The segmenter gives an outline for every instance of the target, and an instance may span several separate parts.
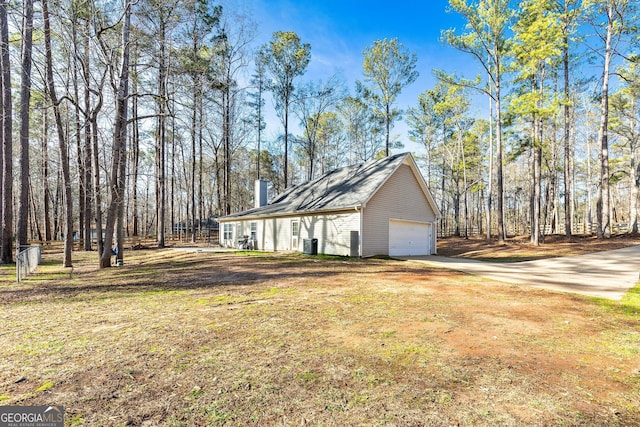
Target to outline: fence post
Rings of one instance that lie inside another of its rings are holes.
[[[16,274],[18,284],[21,280],[20,267],[20,249],[18,246],[16,249]]]
[[[41,263],[42,249],[42,245],[37,245],[33,246],[25,246],[23,251],[20,247],[16,247],[16,272],[17,282],[19,282],[36,268]],[[24,274],[22,273],[24,268]]]

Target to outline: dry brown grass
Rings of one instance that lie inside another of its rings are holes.
[[[125,267],[96,271],[95,254],[77,253],[72,277],[58,266],[58,257],[52,253],[45,257],[51,263],[22,285],[5,282],[0,290],[0,404],[64,404],[68,425],[204,425],[442,425],[484,426],[505,425],[640,425],[640,303],[635,295],[616,303],[502,284],[414,264],[387,260],[320,259],[294,255],[193,254],[166,250],[127,252]]]

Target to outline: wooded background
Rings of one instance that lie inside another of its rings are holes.
[[[451,13],[462,15],[467,27],[456,30],[443,28],[441,42],[464,53],[484,71],[476,77],[462,76],[455,69],[417,70],[416,57],[397,39],[374,40],[363,52],[363,72],[361,81],[346,82],[334,76],[322,81],[305,81],[305,71],[312,58],[312,47],[292,32],[275,32],[269,42],[256,41],[256,26],[250,14],[231,3],[202,0],[77,1],[57,0],[0,1],[2,149],[0,164],[2,183],[0,259],[10,264],[16,247],[64,238],[64,266],[71,266],[74,237],[82,250],[98,250],[101,267],[111,265],[111,246],[131,236],[153,237],[161,248],[174,236],[194,241],[208,235],[213,218],[252,207],[254,179],[268,180],[271,195],[333,169],[402,150],[403,143],[393,132],[393,124],[405,119],[412,141],[425,148],[417,154],[426,179],[442,211],[440,235],[484,235],[502,240],[509,234],[530,234],[535,245],[548,233],[594,233],[603,239],[618,231],[638,233],[640,59],[637,2],[626,0],[450,0]],[[424,72],[436,74],[439,83],[421,93],[414,107],[402,112],[396,107],[398,94]],[[278,137],[265,139],[265,99],[272,99],[282,130]],[[471,104],[481,95],[487,111],[481,118],[471,114]]]

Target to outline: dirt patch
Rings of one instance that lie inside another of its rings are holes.
[[[411,263],[386,260],[326,260],[296,255],[198,254],[156,250],[135,252],[126,257],[124,267],[97,271],[92,255],[78,254],[73,276],[57,277],[53,271],[44,271],[20,285],[5,285],[0,291],[0,404],[64,404],[69,425],[371,425],[599,425],[640,426],[640,304],[629,300],[614,303],[508,285]]]
[[[616,235],[609,239],[598,239],[594,236],[577,235],[570,238],[560,235],[550,235],[545,237],[543,242],[537,247],[530,242],[529,236],[521,236],[507,239],[501,244],[496,239],[488,240],[476,237],[467,239],[456,237],[438,239],[438,254],[444,256],[470,258],[475,259],[508,262],[533,260],[552,257],[570,256],[602,251],[613,250],[635,245],[640,245],[640,236],[634,235]]]

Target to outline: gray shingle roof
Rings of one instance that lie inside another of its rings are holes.
[[[387,179],[404,161],[411,154],[403,153],[380,159],[372,160],[362,164],[345,167],[331,171],[319,178],[290,188],[273,199],[268,205],[219,218],[222,220],[227,219],[257,217],[298,213],[308,213],[318,211],[329,211],[351,209],[362,206],[380,187]]]

